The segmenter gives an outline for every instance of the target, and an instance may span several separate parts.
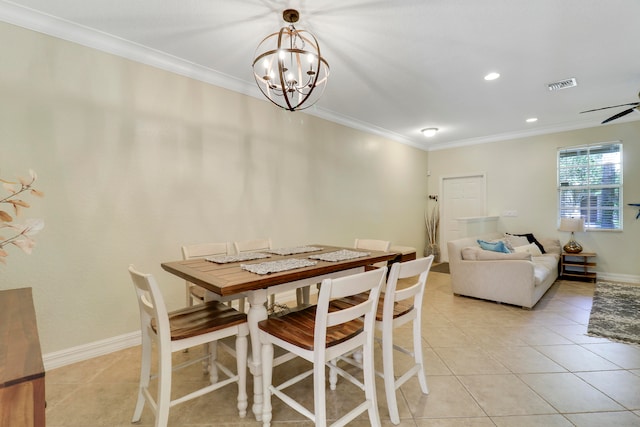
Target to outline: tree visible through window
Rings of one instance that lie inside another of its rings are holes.
[[[622,143],[617,142],[558,149],[558,194],[559,218],[584,218],[586,228],[595,229],[618,230],[622,229]]]

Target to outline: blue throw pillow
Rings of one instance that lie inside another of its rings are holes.
[[[511,253],[509,249],[508,249],[503,241],[489,242],[482,240],[478,239],[477,241],[480,246],[482,249],[497,252],[507,253]]]

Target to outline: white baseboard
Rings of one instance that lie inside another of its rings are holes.
[[[640,283],[640,276],[610,273],[597,272],[597,278],[604,280],[617,282],[634,283]]]
[[[75,363],[111,353],[141,344],[141,331],[136,331],[130,333],[98,341],[43,355],[43,362],[46,371]]]

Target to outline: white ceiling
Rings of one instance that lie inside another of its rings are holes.
[[[296,27],[310,31],[319,39],[321,49],[331,68],[328,86],[321,100],[306,112],[426,149],[431,149],[595,126],[624,107],[583,114],[583,110],[638,101],[640,86],[640,0],[627,0],[241,0],[0,0],[0,20],[24,26],[262,98],[253,79],[251,65],[255,49],[262,38],[284,26],[281,15],[285,8],[297,8],[302,16]],[[576,77],[579,86],[550,93],[546,83]],[[442,130],[432,139],[423,138],[419,130],[433,126]],[[502,78],[489,82],[482,77],[492,71],[500,72]],[[640,119],[637,111],[613,123]],[[525,123],[528,117],[538,117],[537,123]]]

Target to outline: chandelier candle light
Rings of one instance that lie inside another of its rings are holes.
[[[560,226],[559,231],[571,232],[571,236],[569,242],[562,249],[567,253],[580,253],[583,249],[581,245],[576,241],[574,236],[574,232],[584,232],[584,220],[581,216],[580,218],[561,218]]]
[[[253,63],[253,69],[255,80],[263,94],[272,102],[282,108],[290,111],[301,110],[312,106],[320,97],[325,89],[329,73],[329,66],[326,60],[321,56],[319,44],[314,35],[306,31],[296,29],[293,24],[297,22],[299,18],[298,10],[288,9],[283,12],[283,19],[290,24],[279,31],[269,35],[258,45]]]

